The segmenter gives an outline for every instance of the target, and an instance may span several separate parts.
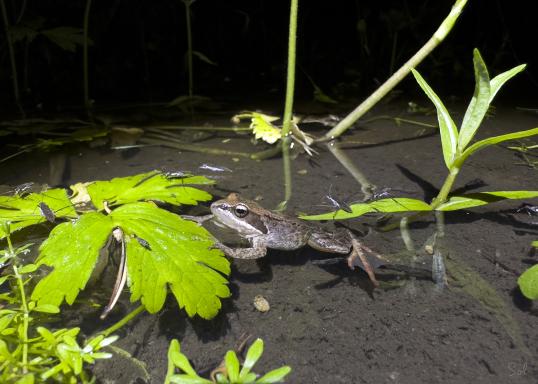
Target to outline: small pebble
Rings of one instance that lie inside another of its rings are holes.
[[[258,295],[254,297],[253,306],[260,312],[267,312],[270,310],[270,306],[268,301],[261,295]]]
[[[306,170],[308,169],[301,169],[297,171],[297,174],[302,175],[306,175],[308,171]]]

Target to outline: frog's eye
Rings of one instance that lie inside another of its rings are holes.
[[[239,218],[243,218],[248,215],[249,211],[248,207],[247,206],[242,204],[239,204],[234,207],[234,214]]]

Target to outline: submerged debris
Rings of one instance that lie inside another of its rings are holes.
[[[256,295],[254,298],[253,303],[254,307],[260,312],[264,313],[269,311],[270,309],[270,305],[268,301],[261,295]]]

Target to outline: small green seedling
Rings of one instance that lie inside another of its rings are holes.
[[[59,308],[51,304],[41,304],[29,299],[26,291],[33,274],[38,267],[34,264],[24,264],[21,257],[28,252],[31,244],[18,248],[13,247],[9,233],[9,225],[4,225],[4,231],[7,235],[8,248],[0,251],[0,264],[6,268],[0,279],[0,284],[4,285],[0,298],[0,383],[19,383],[23,384],[59,382],[64,383],[87,383],[94,382],[83,367],[88,364],[93,364],[96,360],[109,358],[113,355],[100,351],[116,340],[117,336],[107,337],[100,335],[89,340],[81,347],[77,341],[79,328],[62,329],[51,331],[42,325],[50,321],[50,316],[59,313]],[[7,291],[4,287],[12,288]]]
[[[538,263],[525,271],[518,279],[518,284],[522,293],[528,298],[532,300],[538,300]],[[530,245],[536,249],[538,249],[538,241],[533,241]]]
[[[269,372],[261,377],[251,371],[253,367],[263,353],[263,341],[259,338],[249,347],[244,363],[241,365],[235,352],[231,350],[226,353],[224,361],[224,369],[215,375],[216,383],[223,384],[260,384],[281,383],[291,370],[290,366],[283,366]],[[192,367],[187,357],[180,352],[180,343],[176,340],[171,341],[168,353],[168,369],[164,384],[210,384],[215,383],[215,381],[200,377]],[[184,373],[175,373],[179,370]]]
[[[471,143],[496,94],[506,82],[524,69],[526,65],[520,65],[500,74],[492,79],[490,79],[486,66],[478,50],[475,48],[473,57],[475,77],[475,89],[473,97],[468,107],[459,130],[439,97],[416,70],[412,69],[413,74],[418,83],[436,108],[441,138],[444,161],[448,171],[448,175],[437,197],[429,203],[420,200],[407,198],[390,198],[377,200],[372,202],[359,203],[350,205],[352,213],[341,210],[318,215],[302,216],[305,220],[322,220],[347,219],[374,212],[438,211],[451,211],[465,209],[508,199],[525,199],[538,197],[538,191],[502,191],[484,192],[459,195],[449,195],[458,174],[465,161],[469,156],[486,147],[506,141],[538,135],[538,128],[491,137]]]

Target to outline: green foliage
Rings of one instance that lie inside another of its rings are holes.
[[[13,248],[8,236],[9,249],[0,251],[0,265],[9,265],[9,271],[0,278],[0,284],[8,285],[11,289],[0,294],[0,382],[5,383],[88,383],[93,382],[83,368],[85,364],[93,364],[95,360],[109,358],[112,354],[101,352],[102,349],[116,340],[116,336],[108,337],[98,336],[89,340],[82,346],[76,340],[80,328],[62,329],[52,331],[40,325],[47,321],[46,315],[59,313],[59,308],[51,304],[41,304],[27,300],[26,287],[31,279],[31,275],[38,267],[33,264],[22,265],[19,257],[29,251],[30,244],[20,248]],[[7,227],[4,232],[10,232]]]
[[[54,214],[55,218],[75,218],[76,214],[75,210],[64,189],[50,189],[41,193],[31,193],[26,195],[4,196],[0,196],[0,239],[6,237],[5,226],[8,222],[11,233],[12,232],[19,230],[28,226],[38,224],[47,221],[46,215],[43,213],[43,209],[49,208]]]
[[[530,268],[525,271],[518,279],[518,284],[522,293],[528,298],[532,300],[538,300],[538,264]]]
[[[273,144],[279,140],[282,136],[281,129],[274,125],[273,122],[279,119],[279,117],[275,116],[268,115],[257,112],[251,112],[247,111],[239,114],[232,117],[232,121],[238,122],[243,119],[250,119],[251,121],[250,127],[256,139],[260,139],[270,144]]]
[[[110,207],[139,201],[155,201],[177,205],[185,204],[188,205],[196,205],[198,201],[207,201],[211,199],[211,195],[205,191],[192,187],[192,185],[211,185],[215,182],[202,176],[195,176],[186,174],[179,177],[172,177],[159,171],[154,171],[146,173],[128,177],[115,178],[109,181],[97,181],[90,184],[87,188],[89,194],[92,202],[99,210],[103,209],[105,200]]]
[[[444,161],[449,173],[437,197],[430,204],[416,199],[394,198],[350,205],[352,213],[341,210],[318,215],[304,216],[300,218],[308,220],[316,220],[347,219],[374,212],[439,211],[450,211],[474,207],[508,199],[519,199],[537,197],[538,191],[506,191],[484,192],[459,196],[450,196],[450,191],[460,169],[467,158],[472,154],[489,146],[510,140],[538,135],[538,128],[531,129],[488,138],[470,144],[487,112],[496,94],[505,83],[524,69],[526,65],[520,65],[502,73],[490,80],[487,68],[478,50],[474,49],[473,58],[475,78],[475,90],[464,117],[459,131],[447,108],[436,93],[416,70],[411,69],[415,79],[436,108],[442,146]]]
[[[216,383],[229,384],[253,384],[257,383],[262,384],[278,383],[282,382],[292,369],[288,366],[284,366],[271,371],[259,378],[256,374],[252,372],[252,368],[262,355],[263,351],[263,340],[257,339],[249,348],[244,362],[241,367],[238,357],[234,351],[228,351],[225,356],[223,369],[217,369],[216,378]],[[168,353],[168,369],[164,384],[176,383],[177,384],[208,384],[215,382],[201,377],[200,377],[193,368],[188,359],[180,350],[180,343],[176,340],[171,341]],[[176,373],[176,369],[179,369],[182,373]]]
[[[207,192],[188,186],[195,184],[209,184],[213,182],[201,176],[184,175],[180,178],[167,177],[162,172],[155,172],[93,183],[86,187],[93,204],[99,208],[122,205],[109,213],[91,212],[82,214],[78,220],[61,224],[54,228],[49,237],[41,246],[36,264],[53,267],[52,271],[37,284],[31,298],[41,304],[60,305],[64,300],[71,305],[80,291],[84,288],[97,262],[101,250],[105,245],[114,229],[120,228],[126,251],[127,279],[130,288],[132,301],[141,300],[148,311],[153,314],[162,308],[169,287],[179,303],[180,308],[184,308],[189,316],[199,315],[204,318],[213,318],[221,307],[220,299],[230,295],[225,276],[230,273],[229,263],[220,250],[212,249],[214,241],[212,236],[202,227],[156,206],[153,202],[136,202],[140,200],[154,200],[174,204],[194,204],[211,198]]]

